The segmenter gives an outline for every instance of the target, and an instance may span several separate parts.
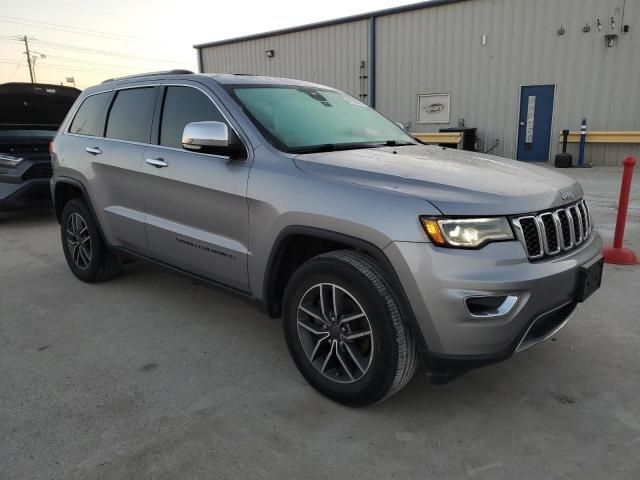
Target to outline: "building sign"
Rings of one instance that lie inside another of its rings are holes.
[[[529,96],[528,99],[527,117],[526,126],[525,143],[533,143],[534,122],[535,116],[536,96]]]
[[[422,94],[418,95],[418,114],[417,123],[422,124],[446,124],[450,123],[450,93],[446,93],[444,94]]]

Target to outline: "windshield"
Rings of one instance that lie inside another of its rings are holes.
[[[416,141],[396,125],[377,112],[358,100],[342,92],[305,87],[287,86],[268,87],[260,86],[230,86],[230,92],[270,142],[279,149],[290,152],[302,152],[354,148],[365,148],[388,145],[415,145]]]

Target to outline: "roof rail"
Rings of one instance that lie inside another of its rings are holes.
[[[172,75],[193,74],[194,72],[184,69],[175,69],[171,70],[163,71],[159,71],[144,73],[131,75],[127,76],[112,78],[105,80],[100,83],[107,83],[112,81],[128,79],[132,79],[142,77],[152,76],[167,75]]]

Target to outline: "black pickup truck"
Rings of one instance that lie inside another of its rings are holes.
[[[52,173],[49,144],[70,108],[81,92],[77,88],[37,83],[6,83],[0,85],[0,211],[17,209],[22,207],[40,205],[50,202],[49,181]]]

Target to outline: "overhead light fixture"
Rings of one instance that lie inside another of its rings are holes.
[[[271,49],[270,50],[266,50],[266,56],[269,58],[271,58],[275,56],[275,50]]]

